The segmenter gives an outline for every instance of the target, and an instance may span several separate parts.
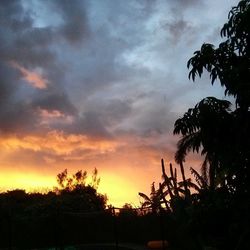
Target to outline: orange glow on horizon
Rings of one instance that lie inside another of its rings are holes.
[[[140,197],[138,196],[138,192],[142,192],[149,195],[152,182],[155,182],[156,188],[161,179],[160,166],[154,166],[158,168],[145,171],[144,169],[138,170],[129,169],[122,168],[115,172],[109,169],[98,171],[98,175],[101,179],[98,192],[102,194],[106,194],[108,198],[108,204],[111,204],[117,207],[122,207],[125,203],[129,203],[135,207],[140,207]],[[2,171],[0,177],[0,191],[4,191],[16,189],[24,189],[28,192],[47,192],[57,186],[56,179],[56,175],[64,169],[58,169],[53,172],[46,171],[46,176],[43,171],[32,172],[27,166],[26,170],[20,172],[16,169]],[[82,168],[78,167],[73,169],[68,169],[69,174],[73,174],[80,169],[87,170],[89,178],[90,179],[93,168],[91,169]],[[186,165],[186,178],[192,177]],[[174,164],[177,169],[179,178],[181,177],[179,167]],[[166,169],[168,173],[168,163],[165,161]]]
[[[39,192],[43,193],[51,190],[57,186],[56,180],[56,176],[42,176],[38,174],[34,173],[14,173],[8,172],[0,175],[0,191],[2,192],[10,190],[19,189],[23,189],[29,192]],[[108,198],[108,203],[118,207],[122,206],[126,203],[130,203],[134,206],[139,206],[138,190],[128,181],[124,178],[107,173],[102,175],[100,185],[97,191],[102,194],[106,194]]]
[[[0,189],[4,190],[17,188],[29,191],[50,189],[56,186],[56,175],[67,168],[70,174],[75,173],[78,169],[87,170],[89,177],[95,166],[98,170],[98,174],[101,179],[99,190],[97,191],[108,196],[108,203],[119,207],[129,202],[135,206],[139,206],[139,201],[138,192],[149,192],[151,182],[155,180],[155,173],[158,173],[155,159],[159,157],[146,146],[130,147],[132,138],[127,138],[127,142],[124,138],[115,141],[101,138],[90,138],[84,135],[72,134],[66,134],[60,131],[53,130],[44,135],[28,135],[24,136],[10,135],[0,138],[0,165],[1,169],[0,180]]]
[[[37,174],[31,173],[8,173],[8,172],[1,175],[0,176],[0,184],[1,182],[0,189],[2,191],[4,191],[16,189],[23,189],[27,191],[28,192],[44,192],[50,190],[55,186],[56,186],[56,179],[51,176],[41,176]]]
[[[138,190],[136,185],[130,181],[128,177],[123,177],[115,175],[108,173],[101,175],[101,180],[99,189],[98,189],[100,193],[107,194],[108,198],[108,203],[118,207],[122,207],[125,203],[129,203],[134,206],[137,207],[141,204],[139,204]]]
[[[112,141],[104,140],[94,140],[83,135],[71,134],[65,134],[60,131],[55,130],[48,132],[45,136],[32,135],[28,135],[23,137],[19,137],[14,135],[0,139],[0,148],[8,151],[12,151],[20,149],[26,149],[34,151],[41,151],[52,150],[55,154],[60,155],[65,155],[69,156],[73,151],[82,149],[99,150],[102,152],[109,151],[113,151],[117,145],[117,143]]]
[[[152,146],[150,137],[143,140],[138,139],[131,136],[118,138],[115,140],[104,138],[91,138],[85,135],[73,134],[67,134],[57,130],[53,130],[43,135],[28,135],[24,136],[10,135],[3,136],[0,140],[0,190],[5,191],[9,189],[24,189],[28,191],[45,191],[51,189],[56,186],[56,175],[67,168],[70,175],[79,170],[86,170],[90,177],[95,166],[98,170],[98,175],[101,179],[100,185],[98,191],[102,194],[106,194],[108,198],[108,203],[118,207],[122,206],[126,203],[130,203],[134,206],[140,206],[140,202],[138,192],[142,192],[149,195],[152,182],[156,182],[156,187],[161,180],[161,166],[160,160],[164,154],[166,169],[169,165],[170,154],[166,154],[166,149]],[[187,177],[189,165],[185,165]],[[59,116],[56,112],[52,115]]]

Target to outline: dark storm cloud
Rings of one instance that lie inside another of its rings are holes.
[[[36,126],[38,121],[38,117],[34,115],[35,109],[30,105],[25,103],[21,103],[19,102],[17,103],[10,103],[12,104],[8,106],[10,107],[4,105],[1,107],[0,116],[1,123],[0,128],[0,132],[7,134],[11,133],[24,134],[30,133],[32,131],[38,132],[40,128]]]
[[[17,73],[9,66],[2,62],[0,62],[0,76],[1,74],[0,88],[0,132],[6,133],[17,132],[29,132],[29,131],[33,125],[31,124],[36,124],[36,119],[34,116],[33,107],[28,104],[29,103],[21,102],[16,100],[16,93],[20,87],[15,85],[19,78]]]
[[[195,46],[195,42],[200,43],[197,27],[189,21],[190,16],[199,16],[197,10],[201,9],[203,1],[193,0],[161,1],[108,1],[52,0],[31,2],[27,1],[0,1],[0,70],[1,74],[0,93],[3,98],[0,102],[4,103],[0,108],[0,117],[7,120],[1,124],[3,131],[8,126],[13,133],[20,123],[24,132],[29,129],[31,133],[37,130],[42,122],[39,110],[46,110],[48,115],[55,111],[59,111],[63,115],[72,117],[71,123],[52,122],[40,128],[44,130],[56,129],[71,133],[81,133],[91,136],[110,137],[115,136],[119,137],[120,133],[131,131],[136,136],[143,136],[150,135],[153,131],[162,135],[172,131],[172,125],[176,116],[175,98],[181,99],[189,91],[175,91],[177,85],[183,87],[183,82],[187,82],[186,74],[179,73],[185,70],[187,51],[192,49],[190,45]],[[12,60],[29,71],[41,73],[48,83],[45,89],[36,89],[26,84],[19,69],[11,67]],[[38,6],[43,7],[42,12]],[[154,92],[158,94],[149,94]]]
[[[20,1],[0,1],[0,71],[1,75],[0,90],[1,103],[0,108],[0,115],[1,119],[0,130],[10,133],[20,132],[31,133],[39,130],[40,119],[38,111],[37,113],[38,108],[43,108],[49,110],[58,110],[72,115],[76,113],[75,107],[70,101],[67,95],[60,86],[63,75],[60,64],[56,59],[56,55],[53,50],[52,46],[56,37],[58,36],[58,31],[53,30],[49,27],[33,27],[33,20],[29,12],[25,10]],[[50,84],[46,90],[38,91],[26,86],[22,74],[17,67],[13,67],[13,62],[26,70],[35,73],[37,68],[42,71]]]
[[[89,36],[90,31],[88,25],[88,19],[86,13],[86,9],[85,2],[87,1],[79,0],[73,0],[75,1],[67,0],[56,0],[52,1],[47,1],[48,8],[49,7],[50,7],[59,14],[60,14],[62,21],[62,23],[58,28],[57,32],[65,39],[69,42],[74,44],[78,42],[80,42]]]
[[[173,21],[165,24],[164,26],[163,24],[164,29],[166,29],[166,32],[169,32],[172,43],[174,45],[178,44],[181,40],[182,42],[182,38],[185,37],[184,39],[188,42],[187,43],[193,40],[194,36],[196,33],[197,32],[190,22],[186,21],[182,19],[177,19]]]
[[[0,78],[1,76],[0,85],[0,110],[4,105],[8,104],[9,101],[13,95],[16,87],[14,83],[15,82],[18,80],[18,75],[11,67],[0,61]]]
[[[174,13],[179,13],[179,14],[188,9],[196,9],[204,6],[204,0],[178,0],[172,1],[170,0],[166,2],[172,7],[172,11],[176,12]]]
[[[96,115],[106,127],[112,127],[120,123],[124,118],[129,116],[131,112],[132,107],[131,106],[132,102],[131,104],[129,100],[126,100],[113,99],[105,101],[98,103],[88,103],[89,107],[87,108],[88,112],[92,113],[96,113]],[[85,113],[83,113],[84,117]]]
[[[132,1],[128,4],[121,1],[111,2],[113,1],[93,1],[92,11],[88,11],[91,19],[91,39],[84,41],[83,46],[78,50],[74,51],[70,51],[71,55],[66,55],[61,60],[69,59],[71,63],[67,65],[72,73],[69,77],[70,85],[70,92],[77,98],[82,99],[94,94],[103,90],[105,94],[109,95],[107,88],[111,87],[120,82],[129,82],[132,75],[145,75],[146,71],[143,67],[137,68],[129,66],[124,63],[123,55],[144,42],[144,37],[145,29],[142,24],[150,15],[152,11],[152,4],[146,4],[146,10],[143,9],[144,5],[139,1],[138,6],[133,8],[132,3],[137,3]],[[73,56],[76,60],[71,60]]]
[[[0,55],[1,61],[6,62],[13,60],[17,61],[25,66],[44,66],[48,63],[53,61],[53,54],[47,47],[51,40],[51,33],[50,29],[41,28],[33,28],[32,25],[33,21],[29,14],[22,8],[21,1],[15,0],[17,1],[8,1],[7,5],[4,0],[0,2],[0,9],[1,15],[0,20]]]
[[[158,170],[159,160],[164,157],[167,161],[174,159],[177,137],[172,135],[174,121],[202,98],[209,95],[220,98],[223,94],[214,86],[210,89],[209,79],[202,79],[201,83],[193,84],[188,81],[186,63],[193,53],[210,35],[212,44],[216,35],[213,30],[226,19],[227,11],[223,11],[225,6],[237,0],[126,0],[0,0],[0,150],[0,164],[3,169],[8,166],[12,169],[16,166],[26,172],[45,168],[50,171],[64,167],[69,169],[96,166],[105,169],[109,166],[112,174],[115,166],[122,176],[121,169],[130,168],[133,175],[140,168],[139,175],[143,175],[146,169],[153,169],[148,176]],[[45,81],[44,88],[37,88],[35,84],[28,81],[23,72],[37,74]],[[145,178],[145,182],[150,183],[149,179]]]
[[[50,50],[49,46],[51,42],[52,38],[52,33],[50,29],[46,28],[31,28],[24,33],[26,34],[19,33],[15,39],[13,44],[9,51],[11,51],[10,55],[12,60],[16,60],[24,66],[32,68],[33,67],[41,67],[46,69],[52,64],[55,59],[54,53]]]
[[[131,103],[132,107],[128,117],[125,121],[124,125],[118,126],[116,132],[119,134],[125,131],[129,131],[137,136],[144,138],[151,137],[152,135],[159,136],[163,136],[167,133],[172,134],[173,125],[172,121],[176,118],[176,114],[171,111],[171,103],[172,101],[170,97],[168,97],[160,92],[155,91],[150,93],[150,95],[146,95],[141,97],[141,99],[137,97],[139,99],[134,99]]]
[[[203,2],[202,0],[175,0],[175,2],[181,5],[187,6],[191,5],[195,5],[199,4]]]
[[[0,18],[1,22],[1,26],[7,26],[11,28],[12,30],[17,31],[18,29],[22,29],[26,27],[31,25],[32,21],[30,18],[31,17],[25,16],[23,14],[23,8],[20,0],[14,0],[10,1],[6,0],[2,0],[0,3],[0,14],[1,12]]]
[[[70,126],[63,128],[67,131],[71,133],[87,134],[87,135],[95,137],[107,138],[111,139],[114,135],[114,133],[112,133],[112,129],[120,123],[131,114],[132,107],[128,100],[123,101],[118,99],[112,99],[112,100],[86,103],[86,108],[85,106],[86,111],[82,112]]]
[[[56,92],[58,93],[52,93],[40,94],[38,98],[35,101],[34,99],[33,105],[42,109],[54,111],[53,110],[61,111],[63,114],[70,115],[75,115],[77,111],[76,110],[76,109],[69,100],[67,96],[63,91],[60,95],[60,92]]]
[[[105,127],[105,125],[102,121],[102,120],[98,115],[97,113],[93,112],[85,112],[82,116],[77,119],[74,124],[69,127],[69,131],[72,133],[82,134],[86,134],[91,137],[104,138],[110,137],[110,135],[108,131]]]

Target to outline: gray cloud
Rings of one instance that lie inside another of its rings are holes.
[[[31,105],[24,103],[11,103],[11,105],[3,106],[1,108],[0,115],[1,123],[0,128],[0,132],[7,134],[9,134],[13,133],[22,135],[24,134],[28,134],[31,132],[37,132],[41,129],[40,128],[36,126],[38,121],[38,117],[34,115],[35,110]]]
[[[94,137],[106,138],[111,139],[115,136],[113,129],[122,122],[125,118],[129,118],[132,109],[131,105],[128,100],[123,101],[118,99],[113,99],[109,100],[96,100],[85,103],[85,107],[83,107],[84,111],[77,117],[73,123],[68,126],[64,127],[64,130],[73,133],[85,134]]]
[[[177,19],[173,21],[165,24],[163,27],[170,35],[170,38],[174,47],[176,45],[183,39],[185,39],[187,44],[190,44],[194,39],[194,35],[197,31],[193,25],[189,22],[182,19]]]
[[[203,1],[201,0],[176,0],[175,2],[182,6],[188,6],[192,5],[197,6],[197,4],[202,4]]]
[[[62,20],[62,24],[61,25],[58,29],[58,33],[65,39],[69,42],[74,44],[81,42],[86,38],[89,36],[90,32],[88,24],[88,20],[86,12],[86,1],[78,0],[71,1],[67,0],[56,0],[52,1],[47,1],[48,6],[52,8],[55,11],[59,12],[60,15]]]
[[[60,111],[64,114],[69,115],[76,115],[77,110],[76,109],[72,103],[69,100],[66,94],[62,92],[61,94],[59,91],[56,93],[46,93],[50,91],[48,91],[44,94],[40,94],[39,96],[33,103],[35,107],[39,107],[39,108],[53,111],[54,110]]]
[[[0,44],[1,99],[0,116],[3,121],[0,127],[4,132],[7,128],[13,132],[20,126],[23,131],[36,132],[41,124],[41,117],[37,110],[42,109],[52,112],[56,110],[67,116],[72,116],[72,123],[53,122],[42,127],[42,131],[57,129],[70,133],[80,133],[88,135],[112,138],[126,132],[130,132],[136,136],[144,136],[151,135],[153,131],[159,135],[164,136],[172,131],[174,121],[178,115],[180,103],[190,98],[189,92],[193,86],[187,81],[186,61],[209,34],[213,32],[220,18],[214,19],[214,24],[210,23],[211,31],[205,29],[210,15],[203,7],[205,2],[196,0],[160,1],[94,1],[71,1],[63,0],[29,2],[17,0],[13,1],[0,1]],[[28,70],[36,72],[42,72],[44,77],[49,81],[46,89],[39,90],[27,85],[20,72],[10,66],[10,61],[15,61]],[[205,91],[196,90],[197,95],[193,96],[192,102],[197,102]],[[43,8],[43,13],[39,11],[39,6]]]
[[[186,62],[205,41],[212,43],[219,41],[219,33],[214,32],[225,22],[229,8],[239,0],[126,0],[0,0],[0,126],[0,163],[3,174],[21,171],[55,175],[64,168],[71,170],[82,168],[91,169],[96,166],[105,174],[111,174],[113,180],[116,175],[131,181],[131,186],[137,183],[136,176],[142,176],[141,181],[145,186],[159,176],[161,158],[166,158],[166,163],[173,160],[178,137],[172,135],[173,126],[176,119],[205,96],[214,96],[221,98],[224,92],[219,85],[211,87],[207,76],[194,83],[188,82]],[[46,80],[46,88],[37,88],[25,79],[20,67],[34,75],[36,73]],[[13,68],[13,61],[20,66]],[[137,185],[135,193],[139,190],[143,190]]]
[[[54,35],[58,35],[50,27],[44,28],[33,27],[33,20],[29,12],[24,9],[20,1],[1,1],[0,6],[0,45],[0,69],[1,75],[0,92],[1,98],[0,115],[1,119],[0,130],[10,133],[31,133],[39,130],[40,118],[37,109],[42,108],[54,110],[55,109],[68,113],[74,114],[76,112],[74,106],[70,102],[66,94],[63,90],[61,84],[61,80],[63,76],[60,65],[56,61],[55,54],[52,50],[52,46],[55,40]],[[27,85],[22,78],[22,74],[17,69],[11,66],[13,61],[31,72],[37,69],[42,70],[50,83],[47,91],[41,91],[33,89]]]

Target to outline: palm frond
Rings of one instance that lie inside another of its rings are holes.
[[[190,167],[191,174],[194,176],[197,183],[200,189],[203,188],[207,188],[207,180],[194,169],[195,168]]]
[[[142,197],[145,201],[150,202],[151,202],[151,200],[146,194],[139,192],[138,195]]]
[[[206,184],[207,187],[209,184],[209,173],[208,175],[209,169],[209,158],[207,153],[201,167],[201,175],[204,180],[204,181]]]
[[[185,161],[185,158],[188,152],[189,153],[191,151],[195,151],[198,153],[202,143],[201,135],[200,131],[197,131],[197,132],[187,135],[181,138],[177,145],[177,150],[175,155],[175,159],[178,164]]]

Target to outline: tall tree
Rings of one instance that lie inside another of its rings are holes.
[[[228,16],[228,22],[224,24],[223,28],[221,30],[221,34],[222,38],[227,38],[215,49],[214,45],[206,43],[202,45],[200,50],[194,52],[194,56],[188,61],[188,68],[191,68],[189,75],[194,81],[198,75],[200,78],[204,69],[210,73],[211,83],[213,84],[217,78],[222,86],[225,87],[225,95],[233,95],[236,99],[236,103],[241,109],[248,110],[250,103],[250,67],[249,69],[250,61],[250,0],[244,0],[239,2],[238,6],[232,8]]]
[[[215,188],[215,177],[219,175],[220,167],[223,163],[223,155],[227,154],[224,145],[228,139],[228,130],[231,118],[231,115],[229,111],[230,102],[224,100],[220,100],[213,97],[207,97],[198,103],[194,108],[187,111],[182,118],[178,119],[175,123],[174,134],[182,134],[182,138],[179,140],[175,157],[177,163],[181,164],[185,159],[186,154],[191,151],[200,153],[206,157],[202,165],[202,174],[204,178],[209,179],[210,187]]]
[[[231,191],[240,190],[244,192],[249,190],[250,176],[250,68],[250,0],[243,0],[229,12],[228,21],[221,30],[221,35],[225,40],[216,48],[211,44],[206,43],[202,45],[200,50],[194,52],[194,56],[189,60],[187,65],[190,69],[189,76],[194,82],[198,75],[200,78],[205,70],[210,73],[211,83],[214,84],[217,80],[225,89],[225,95],[235,97],[236,110],[229,111],[230,103],[224,100],[219,100],[213,97],[209,97],[204,99],[193,108],[188,110],[183,117],[176,121],[175,126],[174,133],[183,135],[179,142],[176,154],[176,162],[183,162],[187,153],[193,150],[206,156],[202,168],[204,177],[209,176],[211,188],[216,186],[216,181],[222,177],[224,181],[219,183],[220,185],[225,184],[232,187]]]

